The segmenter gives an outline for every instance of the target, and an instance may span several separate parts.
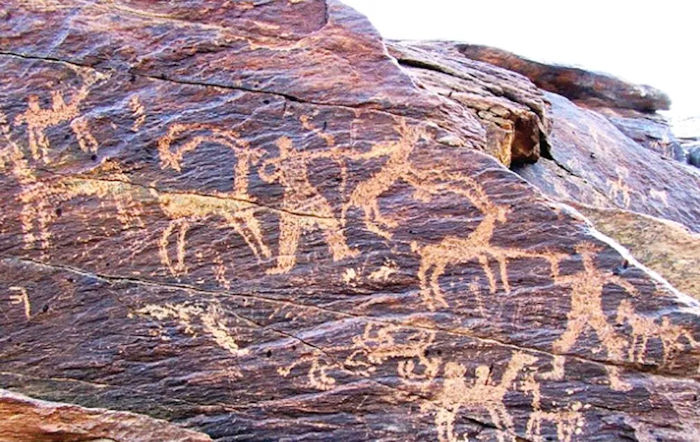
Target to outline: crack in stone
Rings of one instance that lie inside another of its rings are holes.
[[[541,349],[514,344],[491,338],[476,335],[459,330],[411,324],[399,321],[386,320],[375,317],[348,313],[297,302],[293,300],[284,298],[271,298],[252,293],[232,293],[228,291],[210,290],[200,288],[185,284],[161,283],[137,278],[102,275],[65,265],[43,263],[32,259],[10,256],[2,259],[3,263],[18,264],[27,264],[54,270],[66,271],[97,279],[110,284],[120,283],[133,284],[166,289],[182,290],[212,296],[226,296],[257,300],[261,302],[282,305],[292,305],[296,307],[313,310],[348,319],[357,319],[384,325],[396,325],[411,329],[432,332],[439,332],[447,335],[463,337],[494,346],[553,357],[561,356],[585,363],[600,365],[604,367],[616,367],[628,369],[641,374],[666,378],[688,380],[686,376],[669,373],[661,373],[653,371],[653,366],[647,370],[635,363],[623,361],[613,361],[582,356],[567,352],[563,353],[557,353]],[[282,336],[295,339],[307,345],[305,340],[270,327],[263,327],[277,332]],[[240,317],[245,320],[260,327],[255,321]],[[311,345],[314,349],[327,353],[318,347]]]
[[[252,205],[258,207],[262,210],[267,210],[278,213],[287,213],[295,216],[319,219],[335,219],[331,217],[327,217],[311,213],[291,211],[286,209],[268,206],[255,201],[230,195],[214,194],[210,194],[198,192],[189,192],[177,190],[161,189],[155,186],[113,178],[99,178],[86,176],[78,174],[74,175],[61,173],[41,168],[36,169],[59,177],[69,178],[78,180],[102,182],[120,183],[148,190],[153,190],[159,193],[189,196],[196,196],[224,201],[234,201]]]
[[[365,102],[350,104],[332,103],[307,100],[297,96],[277,91],[262,90],[240,86],[233,86],[229,84],[213,83],[209,82],[170,78],[163,74],[159,76],[132,69],[126,72],[135,76],[149,79],[155,81],[160,81],[183,85],[207,87],[251,93],[278,96],[286,101],[320,107],[331,107],[347,109],[354,112],[359,109],[363,109],[400,118],[411,118],[404,115],[390,111],[382,107],[380,103]],[[124,73],[114,68],[97,68],[91,65],[49,56],[40,56],[28,54],[17,53],[0,49],[0,56],[6,56],[29,60],[34,60],[66,64],[75,67],[86,69],[91,69],[98,72]]]

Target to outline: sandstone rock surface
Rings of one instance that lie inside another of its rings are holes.
[[[667,95],[655,88],[644,85],[633,85],[607,74],[591,72],[575,67],[545,64],[530,60],[500,49],[484,46],[464,44],[460,44],[457,49],[468,58],[485,62],[522,74],[529,78],[541,89],[564,96],[575,102],[588,106],[626,109],[644,112],[653,112],[659,110],[668,110],[670,106],[670,100]]]
[[[148,441],[201,442],[212,440],[205,434],[179,428],[166,422],[140,415],[101,409],[89,409],[74,405],[60,404],[32,399],[16,393],[0,390],[0,415],[4,417],[0,422],[0,434],[3,441],[94,441],[129,440]]]
[[[32,422],[45,409],[82,437],[140,440],[126,431],[153,428],[217,440],[486,440],[697,439],[700,426],[700,308],[697,301],[626,257],[623,250],[564,202],[582,199],[549,181],[543,170],[604,203],[674,220],[697,232],[699,215],[698,196],[684,190],[699,178],[676,162],[644,160],[640,147],[600,114],[540,90],[524,76],[469,58],[450,44],[384,42],[364,18],[335,0],[153,2],[149,1],[10,0],[0,14],[0,87],[0,309],[0,376],[2,420],[14,419],[9,431],[49,440],[53,430]]]

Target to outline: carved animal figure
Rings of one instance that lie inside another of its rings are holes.
[[[467,383],[467,370],[465,366],[459,363],[451,362],[446,363],[444,369],[444,380],[442,388],[433,402],[425,404],[423,408],[437,407],[435,419],[439,442],[455,442],[459,439],[455,432],[455,419],[462,408],[472,412],[484,411],[488,413],[494,426],[503,432],[499,435],[499,440],[504,440],[504,433],[514,433],[513,421],[504,404],[504,397],[513,386],[521,370],[533,364],[537,361],[535,357],[518,351],[513,355],[506,368],[499,382],[495,384],[491,379],[491,370],[487,365],[482,365],[476,368],[473,383]]]
[[[668,364],[669,358],[675,350],[682,350],[685,346],[682,342],[684,338],[691,348],[695,348],[698,344],[690,332],[680,326],[671,323],[668,317],[663,317],[658,324],[654,318],[639,315],[635,313],[632,303],[628,300],[622,300],[618,308],[617,321],[620,324],[627,322],[630,326],[632,330],[632,340],[629,346],[628,355],[630,361],[644,363],[644,359],[649,338],[656,338],[661,341],[663,350],[663,359],[662,364]]]
[[[181,163],[185,154],[194,151],[204,143],[212,143],[224,146],[236,154],[236,162],[232,192],[208,196],[183,193],[174,193],[154,192],[163,211],[172,221],[163,233],[160,242],[160,253],[162,261],[174,276],[186,274],[185,255],[186,234],[192,222],[200,222],[211,217],[220,217],[242,237],[258,260],[271,257],[271,253],[264,241],[261,227],[255,216],[256,211],[262,208],[255,203],[255,198],[249,194],[249,175],[251,165],[257,163],[262,155],[262,150],[252,149],[246,141],[241,139],[235,131],[219,129],[213,125],[196,124],[175,124],[169,127],[167,134],[159,140],[158,145],[162,167],[181,171]],[[179,229],[177,237],[177,263],[173,264],[168,253],[169,239],[175,229]],[[186,142],[178,143],[182,138]]]
[[[439,284],[439,279],[445,272],[447,266],[466,263],[475,260],[479,262],[489,282],[490,293],[495,293],[497,288],[496,280],[491,269],[489,259],[495,260],[499,265],[501,281],[506,292],[510,292],[507,265],[508,259],[525,258],[545,259],[549,262],[552,275],[558,274],[558,262],[562,255],[550,252],[536,252],[514,248],[497,247],[490,244],[497,224],[506,222],[506,216],[510,209],[493,204],[477,182],[469,177],[452,177],[452,181],[458,183],[451,186],[423,183],[424,189],[430,193],[435,193],[442,188],[446,192],[456,192],[468,198],[483,214],[482,220],[466,238],[452,235],[445,237],[440,243],[421,246],[416,242],[412,242],[412,250],[420,255],[421,259],[418,274],[423,302],[431,310],[441,307],[449,307]]]

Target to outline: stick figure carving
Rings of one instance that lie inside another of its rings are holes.
[[[616,332],[614,328],[609,323],[602,304],[602,292],[605,285],[610,284],[617,285],[633,296],[638,295],[635,287],[627,281],[609,271],[604,271],[596,267],[594,261],[595,254],[601,250],[590,243],[585,242],[577,245],[576,250],[582,257],[584,269],[576,274],[555,277],[555,284],[571,285],[571,309],[567,315],[568,322],[566,330],[553,344],[554,351],[560,353],[568,352],[574,345],[577,340],[588,328],[595,332],[602,345],[607,351],[609,357],[618,361],[623,359],[623,349],[626,344],[625,338]],[[630,388],[618,378],[618,367],[609,367],[611,385],[613,389],[625,390]]]
[[[279,228],[279,253],[276,267],[268,270],[267,274],[281,274],[289,272],[296,264],[296,254],[302,234],[308,230],[321,229],[334,261],[357,256],[359,251],[348,248],[341,224],[334,215],[332,207],[321,193],[308,181],[308,161],[316,156],[296,150],[288,137],[282,137],[276,141],[280,156],[266,160],[259,170],[260,178],[269,183],[279,182],[284,188],[284,193]]]

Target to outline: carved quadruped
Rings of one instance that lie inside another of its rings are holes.
[[[492,423],[496,429],[500,430],[497,436],[502,442],[507,436],[512,440],[516,440],[514,422],[505,405],[504,400],[505,396],[512,388],[516,387],[516,380],[522,375],[523,371],[537,362],[538,358],[523,352],[515,352],[507,364],[499,381],[493,380],[491,367],[486,365],[479,365],[474,371],[473,377],[469,375],[467,367],[461,363],[450,361],[444,364],[443,371],[443,380],[441,388],[437,395],[430,401],[426,401],[422,407],[422,411],[432,411],[435,416],[435,424],[439,442],[454,442],[467,439],[458,435],[455,428],[456,419],[462,408],[471,412],[483,411],[489,414]]]
[[[620,302],[617,312],[617,324],[627,323],[631,328],[631,339],[628,350],[628,357],[629,361],[641,364],[647,363],[645,356],[649,339],[659,339],[662,346],[662,358],[660,365],[671,365],[673,353],[686,349],[686,345],[692,349],[698,347],[699,342],[695,340],[691,332],[681,326],[673,324],[668,317],[662,317],[659,321],[655,318],[640,315],[636,313],[632,303],[626,299]]]
[[[39,95],[34,94],[29,96],[27,100],[27,108],[25,112],[16,116],[13,124],[17,126],[27,125],[29,150],[33,159],[42,161],[45,165],[50,163],[49,153],[50,149],[50,142],[46,134],[46,130],[64,123],[69,123],[81,150],[88,152],[96,152],[98,148],[97,141],[90,132],[87,121],[80,113],[80,106],[87,97],[92,86],[108,76],[91,70],[73,67],[74,71],[80,76],[83,82],[80,88],[71,91],[71,96],[67,104],[62,90],[51,90],[51,108],[42,108]]]
[[[444,274],[448,265],[464,264],[473,261],[479,263],[489,283],[489,290],[493,295],[497,290],[497,282],[491,267],[491,260],[498,263],[501,282],[506,293],[511,291],[508,274],[508,259],[540,259],[548,261],[552,277],[559,274],[559,262],[565,255],[547,250],[541,251],[533,251],[512,247],[500,247],[491,244],[497,224],[504,224],[511,209],[506,206],[494,204],[479,183],[472,178],[464,175],[448,175],[453,185],[429,180],[422,182],[421,186],[426,193],[433,194],[440,191],[455,193],[464,197],[483,214],[478,226],[465,237],[449,235],[436,244],[420,245],[415,241],[411,243],[412,251],[420,255],[420,264],[417,276],[420,284],[420,295],[425,305],[432,311],[449,306],[440,286],[439,280]]]
[[[185,334],[195,337],[200,333],[204,334],[218,346],[235,357],[245,356],[249,353],[249,349],[241,348],[238,343],[235,336],[230,332],[222,305],[216,301],[210,301],[205,304],[185,302],[180,303],[149,304],[136,310],[134,314],[139,316],[152,318],[160,323],[169,320],[174,320],[182,327]]]
[[[159,244],[161,260],[173,276],[180,276],[188,272],[185,262],[186,248],[186,235],[191,223],[203,221],[212,217],[220,217],[242,237],[258,261],[270,257],[271,253],[263,238],[262,228],[254,213],[261,208],[255,204],[255,198],[249,194],[249,176],[251,166],[257,164],[263,154],[261,150],[252,148],[236,131],[221,129],[214,125],[197,123],[187,124],[176,123],[169,127],[166,134],[158,140],[158,146],[162,168],[171,168],[179,172],[184,155],[195,150],[205,143],[210,143],[220,145],[234,152],[236,156],[236,165],[233,172],[233,192],[208,196],[194,194],[153,191],[163,212],[172,221],[162,234]],[[170,243],[170,237],[177,228],[177,261],[174,265],[169,256],[168,247]]]

